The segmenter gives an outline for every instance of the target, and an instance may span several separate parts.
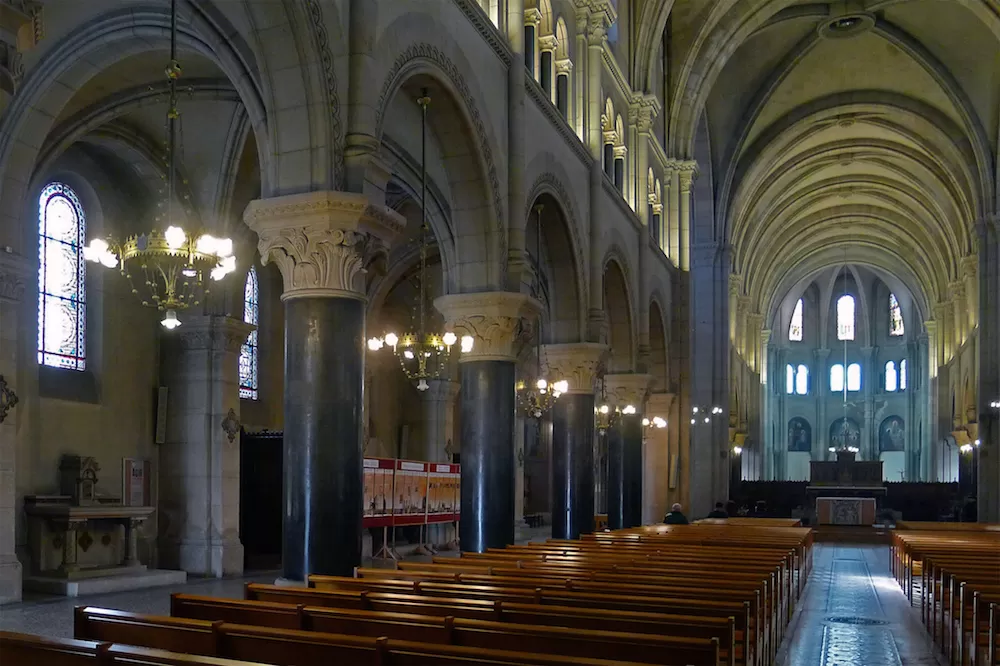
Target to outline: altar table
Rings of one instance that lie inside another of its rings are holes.
[[[817,497],[816,502],[816,508],[817,520],[819,524],[834,525],[864,525],[869,526],[875,523],[876,509],[876,502],[874,498],[866,497]]]

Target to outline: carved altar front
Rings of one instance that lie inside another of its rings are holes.
[[[837,451],[837,459],[833,461],[811,461],[810,466],[810,483],[807,487],[807,494],[819,524],[860,525],[872,525],[886,491],[883,481],[883,461],[858,461],[854,452],[844,449]]]

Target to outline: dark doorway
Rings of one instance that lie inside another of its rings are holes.
[[[283,433],[266,431],[258,433],[241,432],[240,479],[240,536],[244,551],[244,570],[272,570],[281,568],[282,534],[282,481],[283,459]]]

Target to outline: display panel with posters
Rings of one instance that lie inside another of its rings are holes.
[[[460,465],[379,458],[365,458],[363,463],[364,489],[364,502],[363,523],[364,527],[385,527],[458,521],[460,507]]]
[[[363,523],[365,527],[373,527],[386,526],[392,523],[394,493],[393,488],[396,460],[389,459],[365,458],[364,463],[364,506]]]
[[[438,463],[430,463],[428,474],[428,522],[450,522],[458,519],[460,473],[458,465]]]
[[[394,525],[410,525],[424,523],[426,514],[427,471],[427,463],[404,460],[397,460],[395,473],[394,508]]]

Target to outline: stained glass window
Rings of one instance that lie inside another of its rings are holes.
[[[837,320],[838,326],[837,330],[838,340],[855,340],[855,300],[853,296],[849,295],[844,295],[839,298],[837,302]]]
[[[86,223],[83,208],[75,192],[64,183],[51,183],[43,189],[39,198],[38,364],[80,371],[86,370],[86,314],[85,263],[82,250],[85,244]]]
[[[803,300],[799,298],[792,315],[789,330],[789,341],[803,341]]]
[[[847,391],[861,391],[861,376],[862,376],[860,363],[851,363],[847,369]]]
[[[831,392],[842,392],[844,389],[844,383],[845,379],[844,372],[844,366],[841,364],[835,364],[831,367],[830,374],[830,388]]]
[[[786,365],[786,394],[793,394],[795,385],[795,370],[792,365]]]
[[[888,392],[895,392],[898,387],[898,378],[895,361],[888,361],[885,366],[885,390]]]
[[[808,376],[809,372],[807,366],[800,364],[797,369],[795,381],[795,392],[799,395],[806,395],[808,392]]]
[[[900,336],[904,335],[904,325],[900,306],[897,299],[893,293],[889,294],[889,309],[890,325],[889,336]]]
[[[256,328],[249,335],[246,342],[242,345],[239,361],[240,385],[240,398],[256,400],[258,396],[258,332]],[[259,326],[259,287],[258,278],[255,268],[251,267],[246,279],[244,293],[244,321],[255,326]]]
[[[899,378],[899,390],[906,390],[907,386],[907,363],[906,359],[902,359],[900,363]]]

